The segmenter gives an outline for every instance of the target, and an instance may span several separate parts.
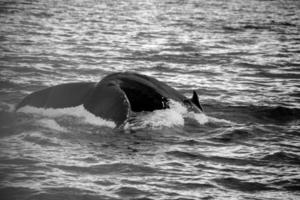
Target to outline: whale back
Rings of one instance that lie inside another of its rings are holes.
[[[126,73],[116,73],[108,76],[103,79],[99,84],[107,82],[114,82],[119,85],[120,88],[124,91],[128,98],[131,105],[132,110],[136,112],[145,111],[151,111],[159,109],[163,109],[168,108],[167,104],[169,99],[172,99],[176,101],[182,101],[187,98],[182,95],[176,90],[172,88],[166,84],[148,76],[143,75],[134,73],[124,72]]]
[[[99,84],[107,82],[115,82],[124,92],[127,96],[131,106],[132,111],[136,112],[145,111],[151,111],[161,109],[169,108],[168,103],[170,99],[180,102],[182,102],[187,106],[190,111],[193,111],[198,113],[203,111],[203,110],[199,102],[198,95],[194,90],[193,94],[193,98],[189,99],[170,86],[158,80],[148,76],[140,74],[129,72],[124,72],[120,73],[116,73],[106,76]]]

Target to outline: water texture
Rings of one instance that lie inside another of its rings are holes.
[[[131,0],[109,1],[104,0],[34,1],[25,0],[15,1],[1,0],[0,6],[0,199],[182,199],[300,199],[300,193],[300,2],[296,0],[254,0],[250,1],[234,0],[173,0],[165,1],[151,0],[143,1]],[[137,127],[117,130],[86,115],[80,117],[77,110],[65,114],[49,112],[14,112],[13,107],[27,94],[46,87],[67,82],[97,81],[111,72],[132,71],[152,76],[167,83],[187,96],[191,96],[193,90],[197,91],[206,116],[192,116],[177,109],[145,115]]]

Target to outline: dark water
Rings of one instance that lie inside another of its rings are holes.
[[[167,1],[150,0],[146,1],[91,1],[9,1],[1,0],[0,5],[0,136],[0,199],[281,199],[300,199],[300,193],[300,31],[300,2],[296,0],[257,0]],[[115,130],[89,116],[82,116],[78,110],[63,112],[45,110],[37,112],[13,112],[13,106],[29,93],[49,86],[67,82],[86,81],[98,81],[109,73],[129,70],[153,76],[171,85],[187,96],[194,90],[198,91],[206,116],[189,117],[176,109],[152,114],[143,120],[149,125],[137,129]]]

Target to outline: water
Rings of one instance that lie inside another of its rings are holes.
[[[11,1],[1,0],[0,5],[0,101],[0,199],[238,199],[299,199],[300,173],[300,86],[300,3],[296,0],[262,0],[244,1],[240,0],[184,1],[160,1],[156,0],[140,1],[127,0],[113,1],[75,1]],[[189,97],[193,89],[197,91],[206,116],[198,116],[175,109],[145,115],[136,127],[123,130],[112,129],[108,124],[76,111],[63,113],[47,111],[33,112],[35,108],[28,108],[26,112],[13,112],[13,106],[29,93],[56,84],[80,81],[99,81],[107,74],[121,71],[133,71],[152,76],[167,83]]]

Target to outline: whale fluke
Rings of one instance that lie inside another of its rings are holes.
[[[94,87],[96,83],[88,82],[79,82],[77,83],[71,83],[63,84],[55,86],[40,90],[31,94],[27,96],[16,106],[16,110],[22,107],[27,105],[40,108],[57,108],[74,107],[82,104],[89,93]]]

